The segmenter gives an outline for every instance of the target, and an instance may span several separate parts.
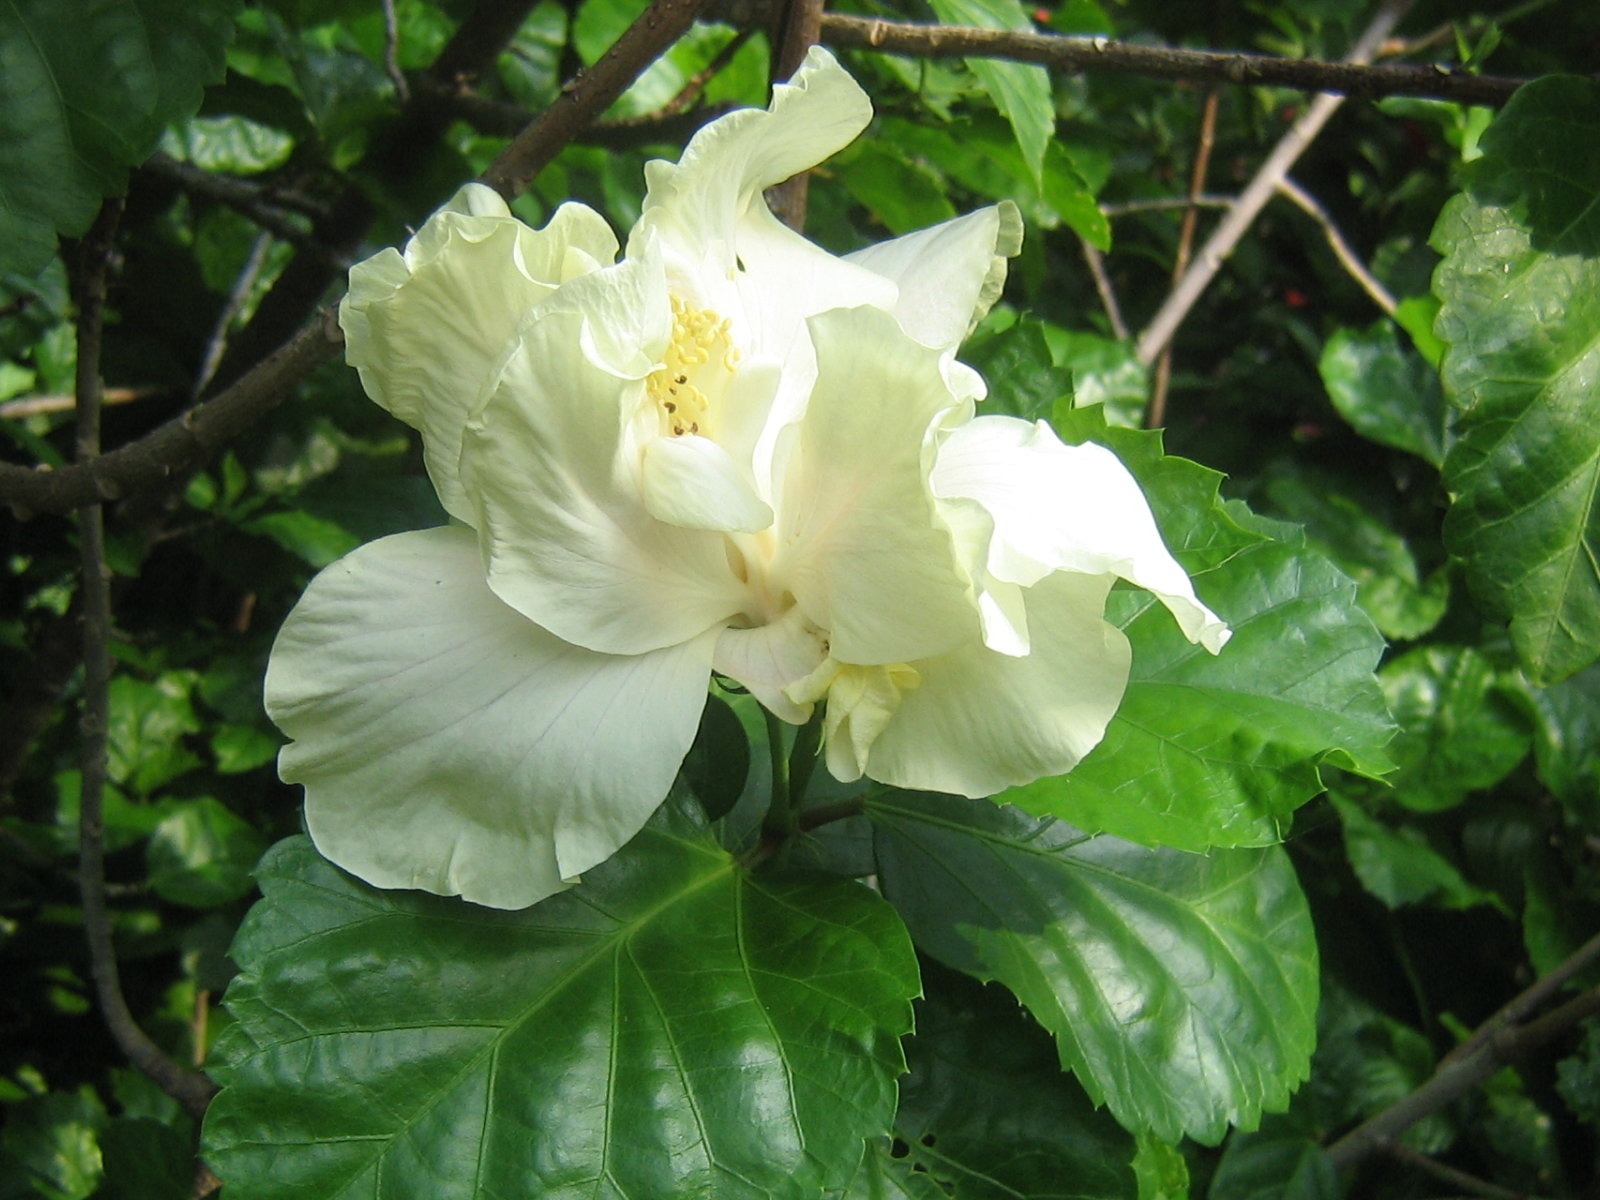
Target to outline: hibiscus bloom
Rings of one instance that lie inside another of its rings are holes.
[[[356,266],[341,314],[348,354],[371,398],[421,432],[427,469],[452,525],[380,539],[318,574],[280,632],[267,673],[267,710],[291,740],[279,762],[284,779],[305,784],[308,828],[324,855],[368,881],[521,908],[559,890],[626,843],[664,798],[695,734],[713,672],[744,687],[781,720],[803,724],[822,705],[825,762],[834,776],[979,796],[1072,767],[1100,738],[1127,684],[1129,645],[1103,617],[1106,594],[1119,576],[1157,593],[1189,636],[1215,651],[1228,634],[1163,546],[1138,485],[1107,450],[1064,446],[1045,425],[973,414],[985,384],[954,352],[996,297],[1021,233],[1014,207],[1004,204],[839,259],[774,219],[761,192],[848,144],[871,120],[867,97],[827,54],[817,49],[768,109],[732,113],[697,133],[678,164],[649,163],[644,211],[624,254],[598,214],[569,203],[537,232],[516,219],[492,191],[470,184],[407,244]]]

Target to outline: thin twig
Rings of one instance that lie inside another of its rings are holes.
[[[262,271],[273,240],[270,234],[262,231],[254,240],[249,254],[222,309],[217,317],[190,394],[191,402],[202,395],[214,376],[225,350],[231,325],[243,308]]]
[[[1600,987],[1586,991],[1545,1016],[1515,1028],[1500,1027],[1477,1042],[1471,1053],[1444,1059],[1427,1082],[1395,1104],[1366,1121],[1333,1144],[1326,1153],[1335,1166],[1342,1169],[1356,1165],[1422,1119],[1438,1111],[1475,1088],[1506,1065],[1559,1036],[1600,1011]]]
[[[1488,1200],[1538,1200],[1528,1194],[1499,1186],[1466,1173],[1419,1152],[1402,1143],[1390,1141],[1382,1145],[1382,1152],[1397,1162],[1428,1174],[1470,1195],[1484,1197]]]
[[[803,62],[810,49],[819,40],[825,0],[787,0],[783,13],[783,23],[771,71],[771,83],[775,85],[788,81]],[[800,233],[804,229],[808,199],[809,172],[804,171],[767,189],[765,198],[773,213],[790,228]]]
[[[1204,194],[1210,159],[1215,142],[1215,131],[1220,101],[1220,92],[1214,88],[1206,94],[1188,191],[1189,205],[1184,209],[1171,277],[1171,286],[1176,287],[1186,273],[1191,255],[1200,211],[1195,199]],[[1172,346],[1169,339],[1157,360],[1146,417],[1146,427],[1155,428],[1165,425],[1166,401],[1172,366]]]
[[[410,92],[408,83],[399,65],[398,56],[399,32],[394,0],[381,0],[384,28],[384,41],[383,60],[385,71],[395,89],[396,97],[402,105],[409,102]]]
[[[1212,194],[1204,194],[1193,197],[1159,197],[1104,204],[1100,205],[1101,211],[1108,219],[1148,212],[1183,211],[1193,208],[1212,208],[1225,209],[1235,203],[1235,197]]]
[[[573,143],[617,149],[630,149],[656,142],[682,143],[705,124],[731,110],[732,105],[721,103],[680,111],[670,111],[675,100],[654,112],[631,117],[594,121],[574,135]],[[512,102],[491,99],[475,92],[441,88],[419,82],[418,89],[434,87],[441,106],[480,132],[510,138],[528,126],[535,116],[525,106]]]
[[[19,420],[27,417],[73,411],[77,405],[75,396],[64,393],[48,393],[21,397],[0,403],[0,418]],[[120,405],[163,394],[171,389],[152,386],[107,388],[103,390],[101,405]]]
[[[1113,288],[1104,266],[1103,256],[1099,250],[1080,236],[1080,244],[1085,262],[1093,280],[1114,337],[1119,341],[1126,341],[1130,335]]]
[[[349,266],[346,256],[320,243],[313,235],[289,217],[282,208],[267,200],[268,191],[244,181],[220,175],[157,152],[140,169],[149,175],[171,181],[189,193],[217,201],[240,213],[262,229],[287,242],[336,271],[342,271]]]
[[[655,0],[592,67],[568,82],[557,100],[515,138],[487,169],[480,180],[510,200],[523,191],[544,166],[574,139],[575,135],[621,96],[650,63],[686,32],[707,0]]]
[[[1471,74],[1434,66],[1368,65],[1348,60],[1341,63],[1139,45],[1107,39],[961,26],[924,25],[829,13],[823,17],[821,41],[838,48],[872,50],[918,58],[985,57],[1037,63],[1065,73],[1108,71],[1192,82],[1284,86],[1307,91],[1373,98],[1392,95],[1431,97],[1481,105],[1502,105],[1527,80]]]
[[[1290,127],[1203,246],[1192,266],[1137,339],[1136,357],[1147,366],[1153,363],[1272,195],[1293,164],[1315,138],[1344,101],[1342,96],[1323,94],[1315,97],[1304,114]],[[1349,63],[1367,62],[1410,6],[1410,0],[1386,0],[1349,53]]]
[[[1392,317],[1399,305],[1394,297],[1374,275],[1348,243],[1325,209],[1318,201],[1286,176],[1277,183],[1277,191],[1297,206],[1317,223],[1335,256],[1347,272],[1386,315]]]
[[[200,1119],[215,1088],[203,1075],[187,1070],[166,1054],[136,1023],[123,996],[112,937],[104,873],[103,803],[108,759],[110,644],[109,573],[104,559],[103,509],[98,502],[85,505],[78,514],[82,568],[84,687],[82,718],[79,880],[92,978],[101,1011],[112,1036],[131,1062],[179,1102],[194,1119]],[[100,351],[107,272],[123,203],[118,199],[107,202],[82,245],[83,265],[78,282],[76,395],[78,400],[77,455],[80,464],[92,464],[100,449]]]

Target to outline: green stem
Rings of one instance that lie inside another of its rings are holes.
[[[766,727],[771,768],[771,784],[769,806],[762,824],[767,839],[786,840],[795,830],[794,812],[790,803],[791,787],[789,760],[784,751],[784,722],[763,707],[763,715]]]
[[[797,815],[803,804],[805,795],[818,760],[821,737],[822,716],[820,708],[809,721],[798,729],[788,759],[789,790],[788,801],[791,814]]]

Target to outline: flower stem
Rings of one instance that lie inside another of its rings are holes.
[[[771,782],[769,806],[763,822],[763,829],[767,839],[786,840],[795,830],[795,817],[790,803],[791,787],[789,760],[785,753],[784,740],[784,724],[777,716],[763,708],[771,769]]]
[[[797,816],[803,804],[806,791],[818,760],[821,735],[822,715],[820,705],[818,710],[806,724],[800,727],[796,734],[788,759],[789,792],[788,801],[790,812]]]

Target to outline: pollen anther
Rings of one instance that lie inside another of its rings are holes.
[[[712,400],[695,380],[708,384],[702,369],[715,361],[725,373],[735,372],[740,359],[739,351],[731,344],[731,321],[708,310],[696,309],[676,297],[671,297],[673,326],[670,342],[663,356],[663,364],[647,378],[647,389],[660,408],[672,436],[712,431]]]

